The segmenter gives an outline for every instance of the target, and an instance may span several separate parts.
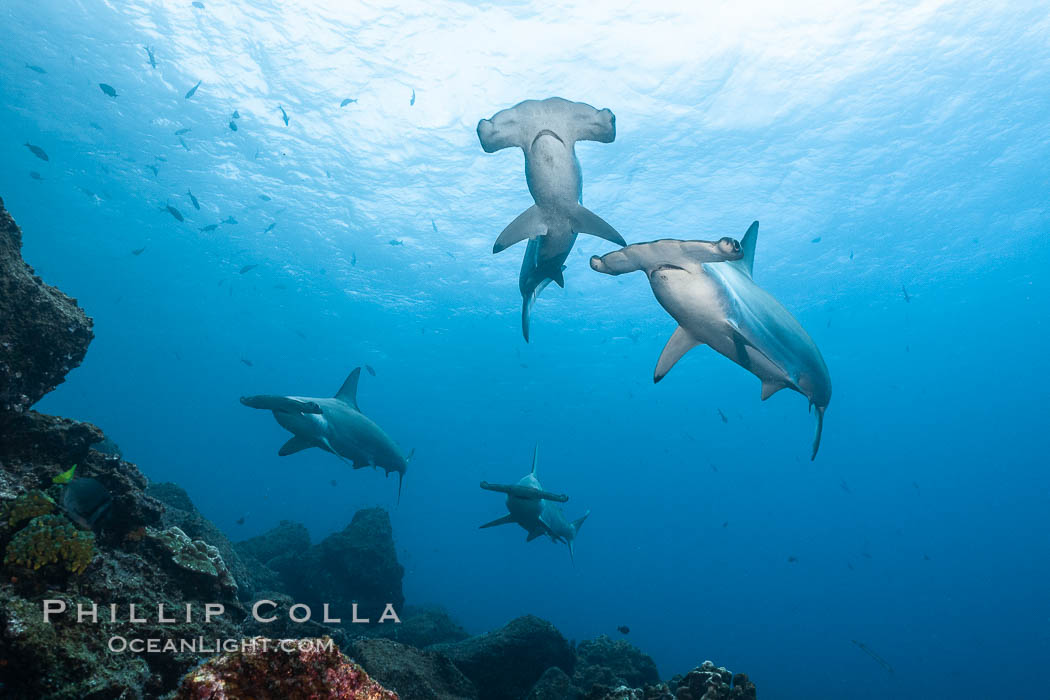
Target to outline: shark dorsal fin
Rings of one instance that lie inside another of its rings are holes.
[[[534,454],[532,464],[531,474],[535,475],[536,473],[538,461],[538,442],[534,448]]]
[[[754,221],[748,229],[740,243],[743,256],[739,263],[745,268],[749,275],[753,277],[753,266],[759,225],[759,221]]]
[[[348,404],[356,410],[360,410],[358,406],[356,397],[361,368],[357,366],[350,374],[334,397]]]

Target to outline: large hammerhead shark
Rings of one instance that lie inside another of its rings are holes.
[[[706,343],[762,380],[762,401],[783,388],[790,388],[806,396],[816,409],[817,421],[811,459],[815,459],[820,444],[823,416],[831,396],[831,383],[827,368],[818,348],[797,320],[771,295],[754,282],[752,272],[759,225],[757,221],[751,225],[740,243],[728,237],[716,242],[664,240],[631,245],[601,257],[591,257],[591,267],[597,271],[612,275],[641,270],[646,272],[656,299],[679,324],[663,350],[654,373],[654,381],[658,382],[690,348]]]
[[[483,149],[488,153],[515,146],[524,150],[526,181],[535,203],[518,216],[502,231],[493,247],[495,254],[522,240],[529,239],[519,275],[519,288],[522,295],[522,329],[525,340],[529,341],[529,314],[536,297],[552,280],[564,288],[563,266],[579,233],[588,233],[622,245],[627,245],[621,235],[600,217],[582,206],[582,175],[574,144],[581,139],[609,143],[615,140],[615,117],[609,109],[598,110],[587,104],[554,97],[544,100],[527,100],[479,122],[477,132]]]
[[[356,397],[361,368],[352,371],[333,398],[313,398],[293,396],[263,395],[241,397],[240,402],[249,407],[271,410],[278,423],[294,435],[279,449],[278,456],[285,456],[316,446],[333,454],[357,469],[369,466],[383,468],[388,476],[391,471],[399,472],[398,500],[400,499],[401,483],[412,454],[404,455],[399,447],[379,426],[360,411]]]

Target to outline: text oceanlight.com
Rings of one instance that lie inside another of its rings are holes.
[[[112,636],[108,643],[109,652],[118,653],[187,653],[208,654],[242,652],[249,653],[263,653],[274,650],[290,653],[301,652],[330,652],[335,648],[332,638],[304,639],[271,639],[260,637],[249,639],[212,639],[201,637],[190,639],[165,639],[151,638],[147,639]]]

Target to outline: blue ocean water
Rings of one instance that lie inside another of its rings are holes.
[[[1050,16],[1044,3],[916,2],[671,5],[424,2],[76,2],[8,0],[0,6],[5,38],[0,57],[0,195],[25,232],[24,256],[45,280],[78,298],[97,325],[87,359],[39,408],[99,424],[153,481],[178,481],[203,512],[235,540],[260,534],[284,518],[304,522],[316,539],[344,527],[358,507],[390,508],[410,603],[441,603],[473,633],[533,612],[578,640],[630,626],[629,640],[654,657],[665,677],[708,659],[751,675],[766,698],[960,697],[999,682],[1014,696],[1042,696],[1049,643],[1046,427],[1050,236]],[[674,325],[639,274],[613,278],[591,272],[586,260],[615,246],[582,235],[567,263],[565,291],[551,285],[534,306],[531,344],[521,340],[517,279],[523,244],[493,256],[492,242],[530,203],[520,150],[484,154],[474,131],[478,120],[525,99],[554,95],[611,109],[618,119],[615,143],[578,143],[586,204],[628,239],[741,237],[752,220],[762,221],[754,278],[795,314],[821,348],[835,385],[819,457],[808,461],[813,422],[803,397],[786,391],[760,403],[758,380],[708,348],[694,349],[655,387],[651,371]],[[406,449],[416,448],[397,506],[397,479],[350,468],[318,449],[279,459],[287,435],[268,415],[239,405],[244,394],[331,395],[353,367],[367,364],[358,403]],[[591,511],[571,561],[564,545],[525,541],[520,528],[477,529],[505,512],[501,496],[478,489],[479,480],[507,483],[527,473],[536,443],[543,486],[572,496],[564,508],[570,519]],[[893,665],[890,674],[850,640],[860,641]]]

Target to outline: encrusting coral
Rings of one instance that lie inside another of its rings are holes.
[[[217,548],[200,540],[193,540],[178,527],[173,526],[163,530],[146,527],[145,532],[146,536],[159,544],[171,554],[172,561],[181,568],[216,578],[221,585],[236,590],[238,585],[223,561]]]
[[[295,640],[291,651],[280,648],[277,640],[261,638],[245,640],[246,649],[214,657],[186,675],[174,696],[176,700],[252,698],[256,700],[303,698],[354,700],[398,700],[399,696],[378,684],[359,666],[339,651],[329,637]]]
[[[21,565],[36,570],[48,564],[64,561],[67,570],[78,575],[84,572],[94,556],[95,546],[95,538],[93,533],[79,530],[67,519],[59,515],[49,514],[34,517],[26,527],[16,533],[7,547],[4,563]]]
[[[14,526],[41,515],[51,514],[55,507],[55,502],[46,494],[38,489],[33,489],[18,497],[9,505],[4,514],[10,526]]]

